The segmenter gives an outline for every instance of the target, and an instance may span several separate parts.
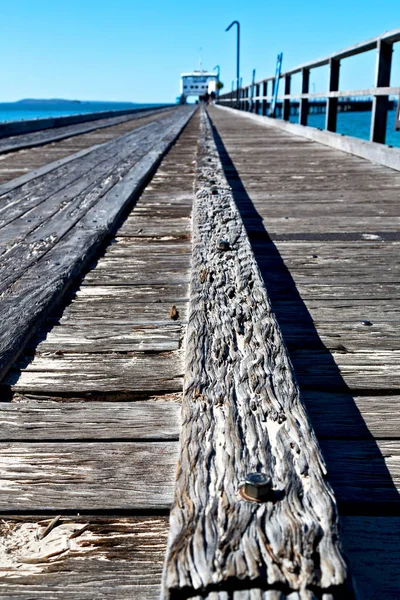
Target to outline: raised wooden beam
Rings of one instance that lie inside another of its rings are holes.
[[[171,514],[171,527],[164,571],[163,599],[172,599],[249,589],[261,589],[273,593],[299,594],[299,598],[345,598],[348,575],[338,539],[337,509],[332,490],[326,480],[326,468],[302,402],[285,346],[243,224],[224,174],[208,118],[202,113],[193,219],[193,247],[190,312],[187,336],[185,380],[180,451],[174,502]],[[257,476],[263,481],[262,485],[250,483]]]

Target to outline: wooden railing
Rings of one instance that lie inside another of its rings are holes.
[[[326,99],[326,110],[325,129],[332,132],[336,132],[337,122],[337,116],[340,106],[339,99],[344,98],[358,98],[368,96],[373,97],[371,118],[370,141],[385,143],[388,111],[390,105],[389,100],[389,95],[400,96],[400,87],[390,87],[392,60],[393,44],[400,41],[400,28],[342,50],[327,57],[311,62],[306,63],[281,74],[280,78],[284,80],[284,94],[277,97],[282,109],[282,118],[288,122],[291,114],[291,105],[296,101],[300,125],[307,125],[309,112],[313,100]],[[236,90],[219,96],[218,103],[242,110],[248,111],[267,116],[276,116],[269,111],[275,88],[280,83],[272,76]],[[369,51],[377,48],[377,56],[375,80],[375,88],[344,91],[339,90],[339,80],[340,64],[343,59]],[[328,89],[324,92],[318,93],[309,93],[311,69],[329,65]],[[291,82],[292,76],[301,73],[301,92],[297,94],[291,94]],[[400,127],[400,113],[398,108],[396,127]]]

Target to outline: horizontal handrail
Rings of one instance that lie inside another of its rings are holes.
[[[343,98],[347,98],[349,99],[357,97],[376,96],[382,96],[391,95],[396,96],[400,95],[400,87],[387,87],[383,88],[370,88],[362,90],[341,91],[298,94],[290,94],[278,95],[278,101],[282,100],[293,99]],[[273,96],[271,95],[263,96],[265,95],[255,95],[251,98],[254,100],[272,100]],[[236,98],[229,98],[225,101],[236,101]]]
[[[379,42],[383,41],[390,44],[400,41],[400,29],[396,29],[363,42],[354,45],[317,60],[308,62],[298,66],[281,74],[281,79],[287,75],[293,75],[301,72],[304,70],[309,70],[323,66],[328,65],[331,60],[340,60],[366,52],[377,48]],[[274,77],[270,77],[269,80],[275,79]]]
[[[325,128],[329,131],[336,131],[337,113],[345,98],[347,103],[354,102],[356,110],[356,100],[350,99],[370,96],[372,103],[371,134],[369,138],[373,141],[383,143],[385,142],[389,96],[399,96],[400,103],[400,87],[390,86],[393,44],[400,41],[400,29],[396,29],[362,42],[361,42],[317,60],[308,62],[282,73],[277,77],[273,76],[256,81],[235,91],[222,94],[218,97],[217,102],[226,103],[231,103],[237,108],[249,111],[267,115],[269,108],[268,104],[274,105],[273,99],[276,95],[276,87],[279,83],[280,79],[284,79],[284,94],[278,95],[277,99],[282,105],[282,116],[284,120],[289,120],[291,108],[290,101],[296,101],[299,105],[299,124],[307,125],[309,101],[315,99],[326,99],[326,121]],[[375,78],[375,86],[371,88],[355,90],[339,90],[339,70],[341,60],[369,51],[377,49],[377,58]],[[329,65],[329,81],[328,88],[325,92],[309,93],[310,70],[325,65]],[[302,75],[301,92],[296,94],[290,93],[291,77],[298,73]],[[271,94],[267,91],[272,83]],[[398,118],[395,126],[400,127]]]

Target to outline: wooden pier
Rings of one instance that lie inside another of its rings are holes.
[[[400,375],[398,250],[400,241],[400,150],[280,122],[261,115],[219,106],[187,107],[164,108],[59,135],[56,129],[26,134],[47,136],[27,147],[24,133],[6,141],[0,159],[1,415],[0,442],[0,594],[2,598],[131,599],[283,600],[395,599],[399,597],[400,523]]]

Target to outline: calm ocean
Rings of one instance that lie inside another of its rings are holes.
[[[360,112],[348,113],[338,113],[337,132],[343,134],[367,140],[369,139],[371,116],[371,112]],[[400,147],[400,131],[395,131],[394,127],[396,111],[394,110],[388,112],[388,118],[386,140],[386,144],[393,146]],[[325,118],[325,114],[313,114],[308,116],[308,125],[322,129],[324,128]],[[298,122],[298,117],[291,117],[291,122]]]
[[[157,106],[157,104],[137,104],[125,102],[72,102],[66,101],[56,102],[58,101],[44,102],[37,101],[29,102],[24,101],[12,103],[0,103],[0,122],[10,121],[25,120],[37,118],[61,116],[84,113],[97,112],[112,110],[149,107]]]

